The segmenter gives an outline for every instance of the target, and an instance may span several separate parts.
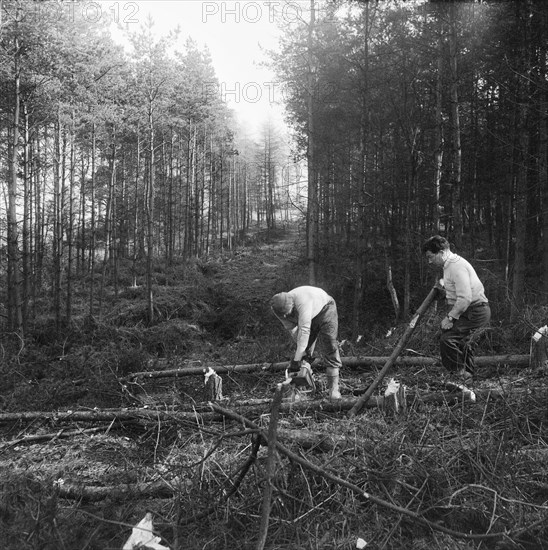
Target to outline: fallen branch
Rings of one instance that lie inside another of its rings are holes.
[[[211,365],[200,367],[185,367],[170,369],[145,371],[132,373],[118,380],[122,383],[134,382],[138,380],[205,375],[210,367],[219,375],[230,373],[244,373],[258,371],[272,373],[286,370],[289,366],[289,362],[278,362],[276,363],[261,363],[234,365]],[[530,355],[507,354],[509,355],[481,356],[475,357],[477,367],[502,365],[528,367],[530,363]],[[387,356],[358,356],[354,357],[342,357],[343,367],[376,367],[384,365],[390,357]],[[419,366],[432,366],[440,363],[440,359],[435,357],[407,356],[400,356],[394,361],[394,365]],[[174,364],[175,360],[157,360],[150,366],[159,367]]]
[[[175,488],[164,481],[160,481],[148,483],[140,483],[116,486],[86,486],[81,484],[69,482],[61,479],[56,481],[60,497],[75,500],[79,500],[89,502],[96,502],[107,498],[120,501],[130,498],[168,498],[172,496]]]
[[[62,438],[67,438],[84,434],[91,434],[105,431],[105,427],[94,427],[94,428],[66,431],[62,429],[55,433],[41,434],[26,436],[6,442],[0,445],[0,450],[9,447],[22,444],[44,441],[49,441]]]
[[[283,383],[277,385],[272,403],[268,433],[267,443],[268,445],[266,471],[266,480],[261,509],[261,518],[257,545],[255,550],[263,550],[266,542],[268,531],[272,500],[273,484],[273,480],[275,476],[276,458],[277,431],[280,407],[282,400]]]
[[[334,433],[326,432],[313,432],[307,429],[278,429],[278,438],[286,442],[289,442],[307,450],[315,450],[319,452],[330,452],[336,449],[342,450],[358,446],[369,452],[374,451],[375,446],[370,439],[353,437],[350,439],[345,435],[338,435]]]
[[[119,409],[102,409],[70,411],[40,411],[9,413],[0,413],[0,424],[9,422],[46,420],[54,423],[71,422],[91,422],[134,421],[155,422],[162,421],[169,422],[171,421],[195,425],[196,423],[196,412],[185,412],[169,411],[157,409],[130,409],[123,408]]]
[[[420,515],[408,509],[384,500],[365,491],[361,488],[327,471],[321,467],[314,464],[294,453],[279,442],[276,442],[276,448],[291,460],[323,477],[356,493],[364,499],[382,507],[389,509],[403,515],[432,529],[456,537],[471,540],[487,540],[500,539],[508,536],[509,532],[506,531],[497,533],[475,534],[466,533],[447,528],[435,522],[428,520]],[[223,408],[215,403],[211,403],[211,408],[215,411],[230,419],[260,432],[266,440],[268,436],[258,425],[244,417],[232,411]]]
[[[55,423],[70,422],[89,422],[136,421],[144,425],[156,424],[160,422],[185,424],[191,426],[196,426],[198,421],[214,421],[219,419],[219,415],[212,413],[209,403],[204,403],[195,406],[193,411],[169,411],[157,409],[116,409],[85,411],[60,411],[50,412],[44,411],[9,413],[0,413],[0,424],[25,421],[48,420]],[[280,412],[313,412],[336,413],[350,410],[357,402],[357,398],[345,398],[331,401],[326,399],[297,401],[280,405]],[[408,392],[406,396],[408,405],[412,405],[417,402],[445,404],[449,405],[469,401],[466,395],[459,392],[420,393]],[[271,400],[257,400],[230,403],[232,407],[248,415],[259,416],[270,410],[271,406]],[[361,406],[369,408],[383,407],[384,396],[372,396]],[[501,396],[503,390],[476,390],[476,396],[486,399]]]
[[[163,481],[112,486],[89,486],[60,479],[55,482],[59,496],[67,499],[91,502],[96,502],[107,498],[117,500],[125,500],[138,497],[157,498],[171,498],[179,488],[173,484]],[[228,489],[222,492],[223,497],[219,503],[199,513],[179,520],[178,524],[182,526],[201,520],[215,512],[220,504],[229,500],[229,498],[237,492],[245,476],[257,458],[258,451],[261,443],[261,436],[256,436],[252,445],[250,456],[241,467],[238,476]]]

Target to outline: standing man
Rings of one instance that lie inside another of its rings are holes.
[[[329,399],[340,399],[339,380],[339,372],[342,365],[337,338],[338,334],[338,317],[336,304],[334,299],[322,289],[314,286],[300,286],[290,291],[277,294],[271,299],[271,306],[274,313],[290,333],[297,345],[294,358],[291,362],[290,370],[299,371],[303,358],[310,362],[318,337],[322,336],[327,347],[325,359],[328,365],[326,371],[328,382]]]
[[[464,383],[471,382],[475,371],[474,354],[469,338],[474,331],[488,324],[491,317],[491,310],[485,294],[484,287],[472,265],[466,260],[451,251],[449,242],[443,237],[437,235],[428,239],[424,244],[422,249],[429,264],[443,268],[443,282],[449,311],[441,322],[440,353],[443,366],[450,372],[457,375]]]

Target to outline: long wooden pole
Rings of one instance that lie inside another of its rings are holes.
[[[349,411],[348,416],[352,418],[360,411],[363,405],[367,402],[378,385],[383,379],[388,371],[394,364],[414,330],[420,318],[427,310],[438,293],[438,288],[434,286],[418,309],[406,328],[396,347],[377,376],[364,394],[360,397]]]

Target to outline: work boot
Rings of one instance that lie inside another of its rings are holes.
[[[328,398],[331,400],[336,400],[341,399],[341,395],[339,387],[339,368],[333,367],[326,367],[326,374],[328,385],[327,389],[328,391]]]
[[[468,385],[472,383],[473,381],[473,376],[470,372],[465,369],[460,369],[462,370],[457,371],[457,379],[461,381],[464,385]]]
[[[472,402],[476,402],[476,396],[475,392],[468,387],[473,381],[473,376],[470,372],[465,369],[462,369],[453,374],[450,380],[445,383],[445,387],[452,392],[462,392],[465,397]]]

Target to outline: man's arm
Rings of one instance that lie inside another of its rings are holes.
[[[298,309],[298,323],[296,335],[297,348],[296,348],[294,360],[299,361],[301,360],[307,347],[311,330],[312,313],[310,304],[305,304],[304,306]]]

